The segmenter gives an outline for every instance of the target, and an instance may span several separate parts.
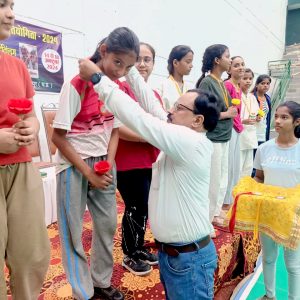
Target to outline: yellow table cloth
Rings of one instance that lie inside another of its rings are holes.
[[[259,231],[269,236],[275,241],[283,246],[291,249],[295,249],[299,246],[300,240],[300,184],[292,188],[286,188],[268,185],[259,183],[250,177],[243,177],[233,190],[233,196],[235,200],[234,204],[228,213],[225,222],[228,224],[235,225],[235,230],[242,231],[254,231],[254,236],[257,237]],[[250,194],[243,194],[245,193],[252,193]]]

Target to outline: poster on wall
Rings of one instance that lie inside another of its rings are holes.
[[[15,20],[15,23],[11,30],[11,34],[10,38],[4,41],[1,41],[0,47],[0,51],[19,57],[24,62],[27,67],[32,79],[34,87],[36,91],[59,93],[64,79],[63,74],[62,51],[62,37],[61,33],[48,29],[40,27],[27,23],[21,21]]]

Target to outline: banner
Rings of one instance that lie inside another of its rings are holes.
[[[28,69],[36,91],[59,93],[64,80],[63,74],[62,51],[62,37],[61,33],[48,29],[40,27],[27,23],[21,21],[15,20],[15,23],[11,30],[11,35],[9,39],[0,42],[0,51],[19,57],[24,62]]]

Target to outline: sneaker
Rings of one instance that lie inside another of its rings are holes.
[[[276,300],[276,298],[274,297],[270,298],[265,295],[264,296],[257,299],[258,300]]]
[[[99,297],[102,299],[109,300],[123,300],[124,298],[124,294],[113,286],[111,286],[107,288],[94,287],[94,297],[92,298]]]
[[[132,258],[128,256],[125,256],[122,262],[122,266],[128,270],[132,273],[136,275],[141,276],[149,274],[152,270],[152,267],[148,264],[137,258]]]
[[[139,259],[144,262],[150,265],[157,265],[158,263],[158,259],[157,255],[148,251],[143,249],[144,250],[140,250],[136,251],[136,253]]]

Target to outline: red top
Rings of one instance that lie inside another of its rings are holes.
[[[232,84],[230,80],[226,80],[224,83],[224,84],[230,95],[232,99],[235,98],[236,98],[241,100],[241,96],[242,92],[241,89],[238,91],[236,91],[236,89],[234,85]],[[240,116],[241,110],[241,103],[238,105],[236,105],[238,113],[236,117],[233,120],[233,127],[237,133],[241,133],[243,131],[244,127],[241,120]]]
[[[1,72],[0,81],[0,128],[10,128],[19,121],[19,117],[15,114],[8,111],[7,107],[7,103],[9,99],[14,98],[31,98],[34,96],[34,92],[31,80],[29,74],[25,65],[21,60],[15,57],[1,52],[0,55],[0,68]],[[0,165],[7,165],[16,163],[27,162],[31,161],[32,159],[30,154],[26,147],[21,147],[17,152],[9,154],[0,154]]]
[[[118,147],[115,159],[118,171],[124,171],[136,169],[152,168],[152,164],[155,162],[160,151],[149,143],[132,142],[119,139]],[[127,82],[120,82],[116,81],[119,85],[121,90],[128,94],[134,101],[137,101],[135,96],[131,90]],[[154,92],[155,95],[161,103],[162,103],[160,98],[158,94]]]
[[[70,133],[75,134],[73,133],[80,134],[85,133],[93,131],[104,131],[101,129],[99,129],[99,126],[104,126],[104,124],[114,119],[113,115],[109,113],[105,116],[99,113],[100,109],[100,105],[104,103],[99,99],[99,96],[94,89],[94,85],[91,81],[87,82],[82,79],[77,74],[71,81],[72,86],[74,87],[81,98],[81,106],[80,111],[75,117],[72,123]]]

